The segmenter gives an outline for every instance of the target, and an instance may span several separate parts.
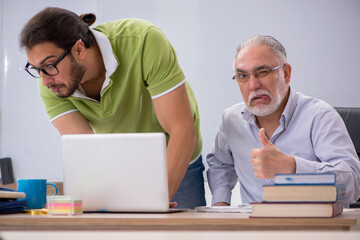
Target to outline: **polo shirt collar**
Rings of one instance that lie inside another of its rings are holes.
[[[109,39],[102,33],[95,30],[91,28],[89,28],[92,33],[93,34],[98,45],[103,58],[104,64],[106,71],[106,77],[102,87],[101,92],[102,93],[105,88],[110,84],[110,78],[109,78],[116,70],[118,66],[118,62],[113,53],[113,52]],[[73,97],[88,98],[84,93],[83,88],[82,90],[81,85],[79,85],[79,89],[74,92]]]
[[[106,71],[106,76],[107,78],[113,74],[117,68],[118,67],[118,63],[113,53],[113,50],[110,43],[109,39],[102,33],[93,29],[89,28],[92,33],[94,36],[101,52],[105,67]]]

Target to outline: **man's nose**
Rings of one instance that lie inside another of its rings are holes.
[[[43,86],[48,86],[50,84],[54,82],[54,78],[51,76],[49,76],[45,74],[42,72],[40,72],[40,78],[41,76]]]
[[[254,75],[253,74],[249,76],[249,88],[252,90],[256,90],[260,88],[261,86],[260,80]]]

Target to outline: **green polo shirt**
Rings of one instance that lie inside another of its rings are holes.
[[[198,138],[197,145],[192,157],[192,161],[200,154],[202,146],[202,140],[200,129],[199,112],[194,94],[183,73],[178,63],[175,51],[163,33],[154,25],[144,20],[136,19],[125,19],[105,23],[94,27],[92,31],[100,48],[104,61],[107,77],[102,88],[100,102],[86,97],[80,87],[71,97],[63,99],[58,97],[39,81],[40,94],[51,121],[58,117],[73,111],[79,111],[89,122],[95,133],[120,133],[143,132],[164,132],[169,140],[169,136],[161,126],[155,114],[152,100],[165,94],[185,83],[187,90]]]

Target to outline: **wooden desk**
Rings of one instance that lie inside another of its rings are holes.
[[[247,213],[202,213],[191,211],[188,212],[147,214],[132,213],[132,214],[91,213],[75,216],[57,216],[16,214],[0,215],[0,231],[7,230],[90,230],[131,230],[198,230],[350,230],[351,227],[356,227],[357,219],[360,218],[360,211],[352,212],[345,212],[340,216],[333,218],[249,218]]]
[[[221,239],[228,240],[237,240],[241,239],[250,240],[267,240],[271,239],[282,240],[302,240],[306,239],[327,240],[360,240],[360,231],[350,231],[346,232],[340,231],[179,231],[99,231],[2,231],[0,234],[0,238],[4,240],[50,240],[100,240],[117,240],[121,239],[132,240],[185,240],[217,240]]]

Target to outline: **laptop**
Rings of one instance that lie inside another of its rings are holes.
[[[169,212],[168,187],[166,153],[166,136],[162,133],[113,133],[111,134],[85,134],[63,135],[62,140],[63,176],[63,181],[64,195],[68,196],[72,196],[76,199],[82,200],[84,212]]]

